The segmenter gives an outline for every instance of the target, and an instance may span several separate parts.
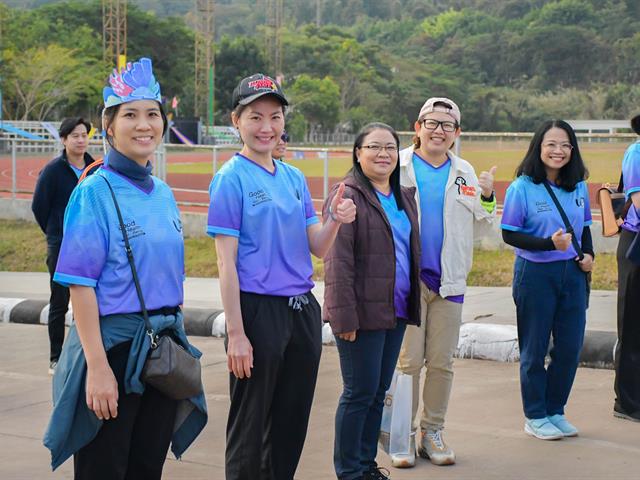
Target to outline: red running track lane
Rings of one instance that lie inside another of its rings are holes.
[[[208,204],[208,189],[211,179],[210,175],[204,174],[188,174],[170,173],[167,177],[167,182],[174,190],[175,196],[178,202],[199,203]],[[17,162],[17,186],[19,198],[30,198],[36,183],[39,172],[50,159],[45,156],[33,157],[19,156]],[[204,163],[212,161],[211,153],[194,152],[180,153],[173,152],[168,155],[169,163]],[[11,170],[11,159],[7,156],[0,156],[0,196],[9,197],[12,183]],[[322,204],[323,188],[323,177],[308,177],[307,181],[316,209],[320,210]],[[509,181],[496,181],[495,186],[498,203],[502,205]],[[597,211],[596,194],[601,184],[589,183],[590,200],[592,209]],[[232,156],[233,151],[219,152],[218,160],[221,164]],[[180,206],[183,211],[206,211],[205,207],[191,206]],[[330,186],[338,182],[340,178],[330,176],[329,181]]]

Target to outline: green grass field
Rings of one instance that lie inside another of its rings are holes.
[[[0,220],[0,271],[45,272],[46,243],[44,236],[35,224],[21,221]],[[469,277],[469,285],[478,286],[507,286],[511,284],[514,253],[509,250],[488,251],[476,250],[474,256],[474,265]],[[187,276],[202,277],[218,277],[214,243],[209,237],[185,238],[185,260]],[[613,290],[617,289],[617,266],[614,254],[601,254],[597,257],[593,280],[593,289]],[[314,279],[323,280],[323,261],[312,256],[314,267]]]
[[[462,144],[461,156],[470,162],[479,174],[482,170],[488,170],[494,165],[498,166],[496,179],[507,181],[513,179],[515,170],[526,152],[528,142],[498,142],[467,141]],[[617,182],[622,158],[627,145],[623,143],[594,143],[582,142],[581,147],[581,152],[590,172],[589,181],[594,183]],[[322,177],[324,170],[323,161],[317,158],[315,152],[307,152],[304,160],[287,160],[293,165],[301,169],[304,174],[309,177]],[[212,166],[210,162],[198,163],[168,164],[169,173],[193,173],[212,175]],[[351,157],[347,152],[329,160],[329,177],[342,177],[351,166]]]

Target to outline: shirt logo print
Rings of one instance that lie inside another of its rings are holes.
[[[536,213],[537,213],[549,212],[553,210],[547,201],[537,201],[535,202],[536,208]]]
[[[248,194],[252,206],[254,207],[258,205],[272,200],[271,196],[266,192],[262,189],[259,189]]]
[[[131,221],[124,224],[127,235],[129,239],[133,239],[140,236],[146,235],[145,231],[143,230],[141,226],[137,225],[135,220],[131,220]]]

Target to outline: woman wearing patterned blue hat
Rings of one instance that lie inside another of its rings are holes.
[[[355,204],[338,193],[331,205],[330,218],[323,226],[319,223],[304,176],[297,168],[272,158],[272,152],[283,132],[285,108],[288,103],[278,84],[267,75],[257,74],[242,80],[233,92],[232,121],[244,144],[241,150],[217,172],[211,183],[207,233],[215,238],[227,333],[227,349],[231,402],[228,419],[225,467],[227,480],[293,479],[304,443],[315,386],[321,350],[321,327],[320,306],[310,291],[313,287],[311,253],[322,259],[333,243],[340,225],[355,220]]]
[[[142,381],[140,375],[151,345],[142,313],[143,308],[125,249],[125,242],[112,192],[117,200],[132,251],[142,296],[154,331],[170,335],[196,358],[201,355],[187,340],[179,307],[183,302],[184,248],[180,214],[169,186],[151,175],[151,159],[168,125],[161,104],[160,87],[153,74],[150,59],[143,58],[110,75],[109,84],[104,90],[103,128],[110,147],[102,168],[85,180],[74,190],[65,215],[63,240],[54,280],[70,288],[75,322],[68,335],[53,381],[54,408],[44,440],[52,455],[52,468],[56,468],[74,454],[75,479],[160,479],[169,444],[178,458],[204,427],[208,418],[203,393],[187,400],[174,400]]]

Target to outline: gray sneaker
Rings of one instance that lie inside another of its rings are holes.
[[[442,433],[442,429],[428,429],[425,431],[421,431],[420,441],[418,447],[418,453],[422,458],[429,459],[434,465],[451,465],[455,463],[455,454],[451,448],[445,443]]]

